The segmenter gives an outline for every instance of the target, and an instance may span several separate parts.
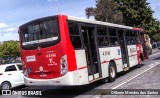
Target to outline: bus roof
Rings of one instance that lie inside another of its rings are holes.
[[[72,16],[68,16],[68,20],[82,22],[94,24],[103,25],[115,27],[127,29],[130,29],[139,31],[143,31],[144,30],[140,28],[136,28],[128,26],[122,25],[111,23],[99,21],[87,19],[80,18]]]
[[[52,16],[44,17],[33,20],[20,26],[20,28],[24,26],[29,24],[30,23],[41,20],[48,18],[52,18],[58,16],[67,16],[68,18],[68,20],[74,21],[87,23],[94,24],[102,25],[115,27],[127,29],[135,30],[139,31],[143,31],[143,29],[139,28],[132,27],[128,26],[122,25],[111,23],[99,21],[87,19],[77,17],[64,15],[54,15]]]

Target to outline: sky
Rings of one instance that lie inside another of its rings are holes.
[[[19,40],[18,31],[18,27],[23,24],[32,20],[43,17],[48,16],[54,15],[58,14],[58,11],[57,0],[1,0],[0,5],[0,42],[6,41],[9,40]],[[62,14],[79,17],[84,18],[86,18],[85,13],[85,8],[90,7],[94,7],[95,5],[95,0],[59,0],[59,10],[61,14]],[[160,20],[160,1],[158,0],[148,0],[152,9],[154,12],[153,16],[159,20]]]

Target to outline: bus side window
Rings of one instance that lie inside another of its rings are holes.
[[[77,49],[81,49],[82,48],[82,44],[80,34],[78,28],[78,24],[74,23],[69,23],[68,25],[69,29],[69,33],[71,42],[74,48]]]
[[[110,41],[109,42],[111,47],[116,46],[118,46],[119,45],[118,38],[116,30],[116,28],[110,27],[108,29],[109,35],[109,39]]]
[[[131,43],[129,38],[126,38],[126,41],[127,45],[130,45]]]
[[[110,46],[118,46],[119,45],[118,40],[118,38],[116,37],[110,37]]]
[[[133,38],[132,31],[130,30],[126,30],[126,44],[129,45],[133,45],[134,44],[134,40],[136,39]]]
[[[98,26],[97,29],[98,42],[98,46],[102,47],[106,47],[109,46],[109,41],[107,32],[107,28],[102,26]]]
[[[98,37],[98,45],[101,46],[105,46],[105,41],[104,37]]]
[[[117,36],[116,28],[110,27],[108,28],[109,36]]]
[[[131,40],[131,45],[135,45],[136,43],[136,31],[132,31],[130,32],[131,34],[130,38]]]

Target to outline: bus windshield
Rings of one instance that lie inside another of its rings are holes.
[[[22,44],[22,48],[27,48],[31,49],[36,48],[35,46],[45,47],[50,46],[56,44],[56,43],[59,39],[59,35],[58,24],[57,19],[53,18],[55,19],[43,19],[34,21],[24,25],[20,27],[21,37]]]

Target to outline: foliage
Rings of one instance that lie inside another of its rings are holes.
[[[153,39],[154,40],[159,40],[157,33],[159,33],[158,28],[160,27],[160,23],[157,19],[153,18],[153,13],[154,13],[151,9],[151,8],[147,2],[147,0],[96,0],[96,7],[94,8],[92,7],[86,8],[86,15],[89,19],[90,16],[94,16],[96,20],[102,21],[115,23],[119,24],[123,24],[129,26],[143,28],[146,33],[150,35]]]
[[[123,22],[124,24],[129,26],[143,28],[146,33],[150,35],[150,36],[156,34],[154,33],[158,33],[158,27],[160,26],[158,20],[154,18],[153,17],[153,12],[150,7],[149,4],[148,2],[147,4],[147,0],[116,0],[119,5],[118,7],[121,11],[123,15]]]
[[[113,23],[122,24],[122,20],[123,18],[122,14],[118,9],[118,5],[115,1],[114,3],[114,0],[96,0],[96,7],[94,8],[92,7],[86,8],[86,15],[89,19],[90,16],[94,16],[96,20],[97,20],[105,22],[109,22]]]
[[[15,41],[5,41],[7,42],[2,42],[4,43],[0,44],[0,58],[3,58],[5,60],[10,60],[12,58],[17,59],[15,58],[20,56],[20,53],[19,42]]]

